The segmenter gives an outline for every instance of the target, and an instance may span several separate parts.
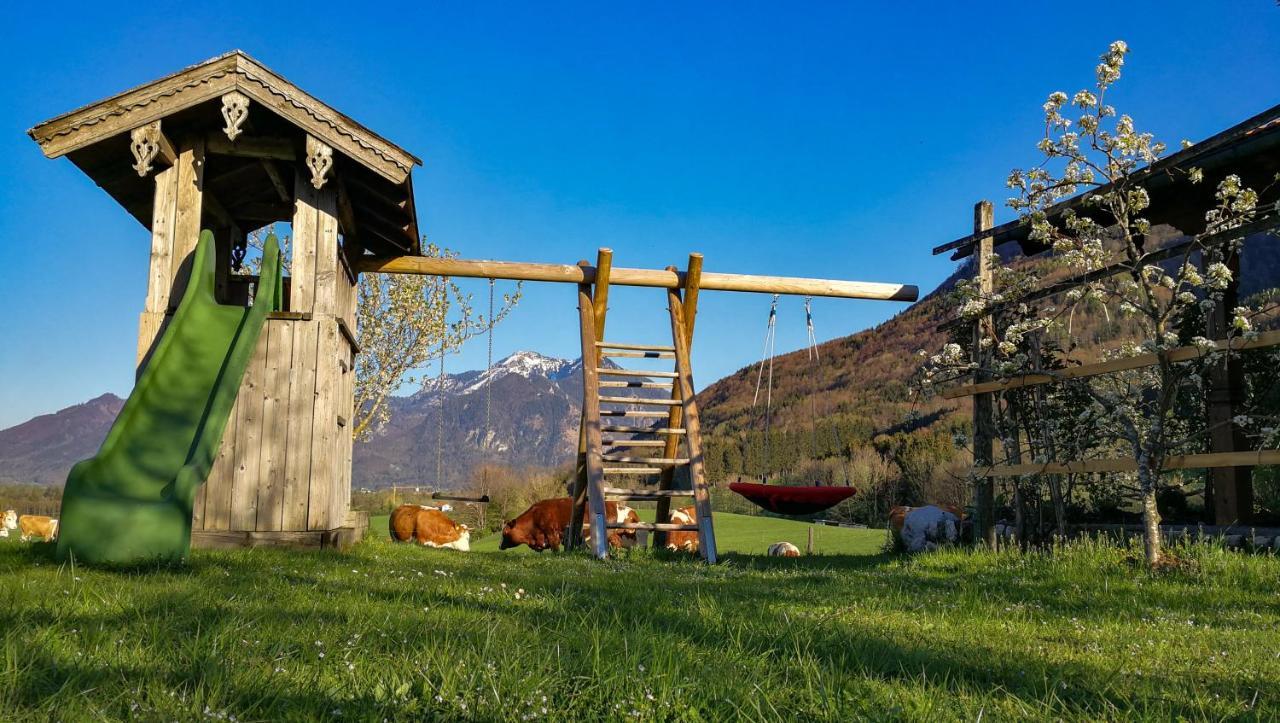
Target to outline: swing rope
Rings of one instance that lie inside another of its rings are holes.
[[[759,401],[761,384],[765,375],[765,364],[768,363],[765,409],[763,420],[764,426],[765,476],[771,466],[771,453],[769,436],[771,423],[771,409],[772,387],[776,338],[776,319],[779,294],[773,294],[768,320],[761,361],[758,370],[757,381],[753,398],[753,411],[757,406]]]
[[[765,510],[785,516],[810,515],[829,509],[855,494],[855,489],[846,483],[844,487],[824,485],[816,481],[809,485],[768,485],[766,472],[759,483],[734,482],[729,485],[730,489]],[[765,436],[765,469],[771,466],[771,446],[769,440],[774,352],[776,341],[776,314],[778,295],[774,294],[771,306],[763,353],[757,375],[756,393],[753,399],[753,412],[759,401],[761,386],[765,388],[765,413],[763,417]],[[807,353],[811,368],[820,362],[820,358],[812,316],[812,298],[805,297],[807,337]],[[816,367],[810,373],[811,444],[815,453],[817,448]],[[765,362],[770,365],[766,380]]]
[[[445,421],[445,412],[444,408],[445,402],[444,386],[445,378],[445,343],[442,339],[440,348],[439,361],[439,368],[437,380],[438,413],[437,418],[437,437],[436,482],[437,487],[441,485],[443,464],[443,441]]]
[[[485,388],[485,418],[484,435],[482,446],[487,448],[491,431],[491,411],[493,356],[494,326],[494,307],[495,279],[489,278],[487,345],[487,362]]]
[[[437,383],[438,410],[437,421],[437,437],[436,482],[437,488],[441,485],[443,478],[443,444],[445,421],[445,394],[444,390],[445,376],[445,357],[447,349],[449,328],[447,323],[448,307],[448,277],[440,277],[440,282],[442,286],[442,310],[441,315],[442,337],[440,342]]]
[[[814,327],[812,311],[812,296],[806,296],[804,302],[808,340],[808,359],[811,368],[809,398],[810,404],[811,458],[816,458],[818,454],[818,416],[816,407],[818,366],[820,362],[820,356]]]

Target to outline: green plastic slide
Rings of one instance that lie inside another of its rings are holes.
[[[282,287],[279,248],[274,236],[267,237],[258,289],[251,308],[218,304],[214,295],[215,250],[212,232],[202,232],[194,254],[190,279],[181,302],[97,455],[76,465],[70,472],[63,495],[57,553],[60,560],[119,565],[183,561],[189,552],[193,504],[198,487],[206,480],[246,369],[269,311],[281,309]]]

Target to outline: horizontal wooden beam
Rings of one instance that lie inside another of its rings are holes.
[[[1137,470],[1137,461],[1132,458],[1118,459],[1095,459],[1064,463],[1035,463],[1008,465],[996,465],[985,468],[974,468],[974,474],[979,477],[1005,477],[1044,474],[1100,473],[1111,472],[1131,472]],[[1164,470],[1223,468],[1228,467],[1249,467],[1263,465],[1280,464],[1280,450],[1260,450],[1254,451],[1175,455],[1166,457],[1162,466]]]
[[[1181,254],[1186,254],[1195,250],[1211,248],[1251,235],[1280,229],[1280,201],[1270,206],[1259,209],[1260,216],[1241,226],[1194,238],[1188,238],[1145,254],[1135,262],[1122,261],[1050,284],[1021,296],[990,306],[988,313],[996,314],[1020,304],[1051,297],[1089,283],[1123,273],[1131,273],[1148,265],[1159,263]],[[939,331],[946,331],[959,326],[973,324],[972,318],[958,317],[947,320],[938,326]]]
[[[286,138],[243,136],[237,141],[230,141],[222,131],[206,134],[206,154],[289,161],[296,160],[295,142]]]
[[[357,272],[418,274],[439,276],[502,279],[557,283],[594,284],[596,269],[589,266],[456,259],[416,256],[401,256],[389,258],[376,257],[361,259],[355,263]],[[875,300],[914,301],[918,299],[918,287],[911,285],[819,279],[702,272],[700,284],[702,290],[772,293]],[[610,283],[614,285],[663,288],[684,288],[684,272],[613,267],[610,276]]]
[[[944,398],[950,399],[1053,383],[1071,379],[1084,378],[1153,366],[1160,362],[1156,353],[1150,353],[1069,368],[1049,374],[1030,374],[963,386],[945,390],[940,394]],[[1218,340],[1218,349],[1236,351],[1280,345],[1280,330],[1260,333],[1253,340],[1236,337],[1230,341]],[[1195,345],[1171,349],[1167,354],[1169,361],[1174,362],[1188,361],[1208,354]]]

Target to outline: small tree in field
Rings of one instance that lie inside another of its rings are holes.
[[[1036,272],[994,259],[997,293],[985,297],[974,282],[960,286],[961,315],[975,320],[991,313],[995,323],[984,325],[980,344],[990,351],[991,373],[997,378],[1036,372],[1055,374],[1045,367],[1040,345],[1049,334],[1068,337],[1074,314],[1086,310],[1123,320],[1134,336],[1119,348],[1106,352],[1110,358],[1155,353],[1159,363],[1142,369],[1087,378],[1071,388],[1086,395],[1086,408],[1073,404],[1073,418],[1054,418],[1053,389],[1009,403],[996,411],[1006,454],[1020,448],[1015,432],[1020,423],[1029,433],[1037,462],[1048,461],[1055,446],[1079,451],[1080,444],[1055,445],[1055,440],[1078,438],[1083,428],[1095,439],[1094,450],[1105,454],[1128,453],[1136,462],[1146,561],[1154,565],[1161,559],[1158,500],[1165,457],[1185,441],[1178,413],[1179,398],[1199,393],[1207,364],[1223,362],[1224,350],[1201,335],[1191,341],[1205,353],[1198,360],[1171,362],[1167,352],[1185,343],[1178,334],[1189,321],[1218,304],[1233,278],[1225,254],[1238,251],[1243,238],[1222,239],[1254,216],[1259,195],[1229,175],[1218,184],[1215,205],[1204,210],[1208,227],[1176,258],[1159,262],[1148,260],[1151,223],[1144,215],[1151,201],[1136,172],[1159,159],[1166,147],[1106,102],[1106,95],[1119,78],[1129,47],[1118,40],[1100,57],[1094,90],[1051,94],[1044,105],[1045,133],[1038,145],[1043,160],[1034,168],[1013,170],[1006,183],[1017,194],[1007,202],[1030,227],[1030,238],[1051,249],[1050,265],[1078,277],[1118,264],[1118,273],[1098,274],[1053,302],[1018,303],[1019,296],[1040,283]],[[956,344],[931,358],[930,371],[971,369]],[[1242,307],[1233,310],[1230,335],[1251,335],[1254,310]],[[1059,201],[1082,192],[1086,194],[1080,211],[1052,209]],[[1201,183],[1202,172],[1185,168],[1177,182]],[[1018,416],[1035,420],[1028,426]]]

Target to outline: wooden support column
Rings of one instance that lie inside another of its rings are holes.
[[[583,408],[580,423],[579,445],[573,487],[571,495],[573,503],[569,529],[566,536],[566,548],[576,548],[581,542],[581,535],[588,485],[588,476],[586,463],[588,422],[586,405],[593,402],[584,393]],[[591,297],[594,320],[595,340],[603,340],[604,336],[609,290],[609,280],[612,268],[612,250],[608,248],[598,248],[594,293],[588,284],[579,285],[580,297],[584,288]],[[593,352],[588,356],[584,350],[583,365],[594,364],[593,369],[599,367],[602,360],[601,350],[593,348]],[[589,263],[584,259],[578,264],[585,267]]]
[[[683,291],[682,311],[685,343],[691,350],[703,262],[703,256],[699,253],[692,253],[689,258]],[[670,523],[671,498],[664,496],[658,499],[655,520],[660,523]],[[662,457],[667,458],[677,457],[679,438],[675,435],[667,435]],[[659,489],[670,490],[674,485],[675,471],[674,467],[667,467],[662,472],[659,482]],[[683,409],[678,405],[674,405],[670,408],[667,427],[672,428],[680,428],[683,416]],[[654,544],[656,548],[665,547],[667,536],[666,531],[655,531]],[[672,390],[672,399],[680,399],[679,384],[674,384]],[[671,298],[680,300],[680,294],[678,290]]]
[[[1210,426],[1210,453],[1226,453],[1250,450],[1252,446],[1248,438],[1232,420],[1243,407],[1245,399],[1243,367],[1239,354],[1231,354],[1228,359],[1213,363],[1205,380],[1207,422]],[[1207,507],[1212,510],[1213,524],[1224,525],[1246,523],[1250,520],[1253,504],[1252,466],[1208,469],[1206,489]],[[1213,339],[1225,338],[1230,327],[1233,311],[1238,304],[1239,254],[1230,251],[1226,258],[1216,255],[1232,271],[1232,280],[1224,291],[1221,302],[1217,304],[1207,319],[1207,337]]]
[[[173,253],[171,259],[171,275],[172,283],[167,306],[168,311],[173,312],[180,303],[189,279],[195,249],[200,235],[203,205],[205,157],[204,137],[189,137],[182,142],[175,167],[178,173],[177,178],[176,216],[174,224]]]
[[[172,261],[178,194],[178,168],[170,167],[155,174],[155,183],[152,224],[152,239],[147,291],[143,310],[140,316],[137,355],[137,374],[140,375],[165,323],[172,283]]]
[[[584,417],[582,426],[584,441],[584,467],[586,471],[587,499],[592,528],[595,532],[592,541],[592,552],[599,559],[607,557],[608,545],[601,461],[602,438],[599,411],[599,395],[598,376],[595,365],[583,363]],[[579,304],[582,357],[584,361],[599,359],[595,333],[594,303],[589,285],[579,285]],[[570,519],[570,537],[580,533],[581,527]]]
[[[973,451],[975,467],[988,467],[993,461],[994,423],[993,396],[989,393],[973,395]],[[987,476],[975,481],[974,498],[974,539],[976,544],[994,550],[996,543],[995,528],[994,481]],[[992,237],[986,236],[977,242],[974,252],[975,276],[984,299],[989,299],[993,289],[991,258],[994,250]],[[977,320],[974,327],[972,357],[977,366],[974,375],[974,383],[980,383],[987,380],[991,352],[982,348],[981,341],[993,321],[992,317],[984,316]],[[994,224],[992,203],[984,200],[974,206],[974,232],[978,233],[991,229]]]
[[[326,184],[316,192],[317,231],[315,239],[315,282],[313,306],[313,323],[317,324],[317,357],[311,479],[308,515],[308,529],[327,530],[342,526],[346,513],[336,510],[343,497],[337,487],[342,476],[338,469],[339,428],[338,423],[339,410],[338,397],[340,381],[339,359],[341,339],[337,319],[337,285],[340,272],[338,258],[338,228],[336,197],[333,184]]]

